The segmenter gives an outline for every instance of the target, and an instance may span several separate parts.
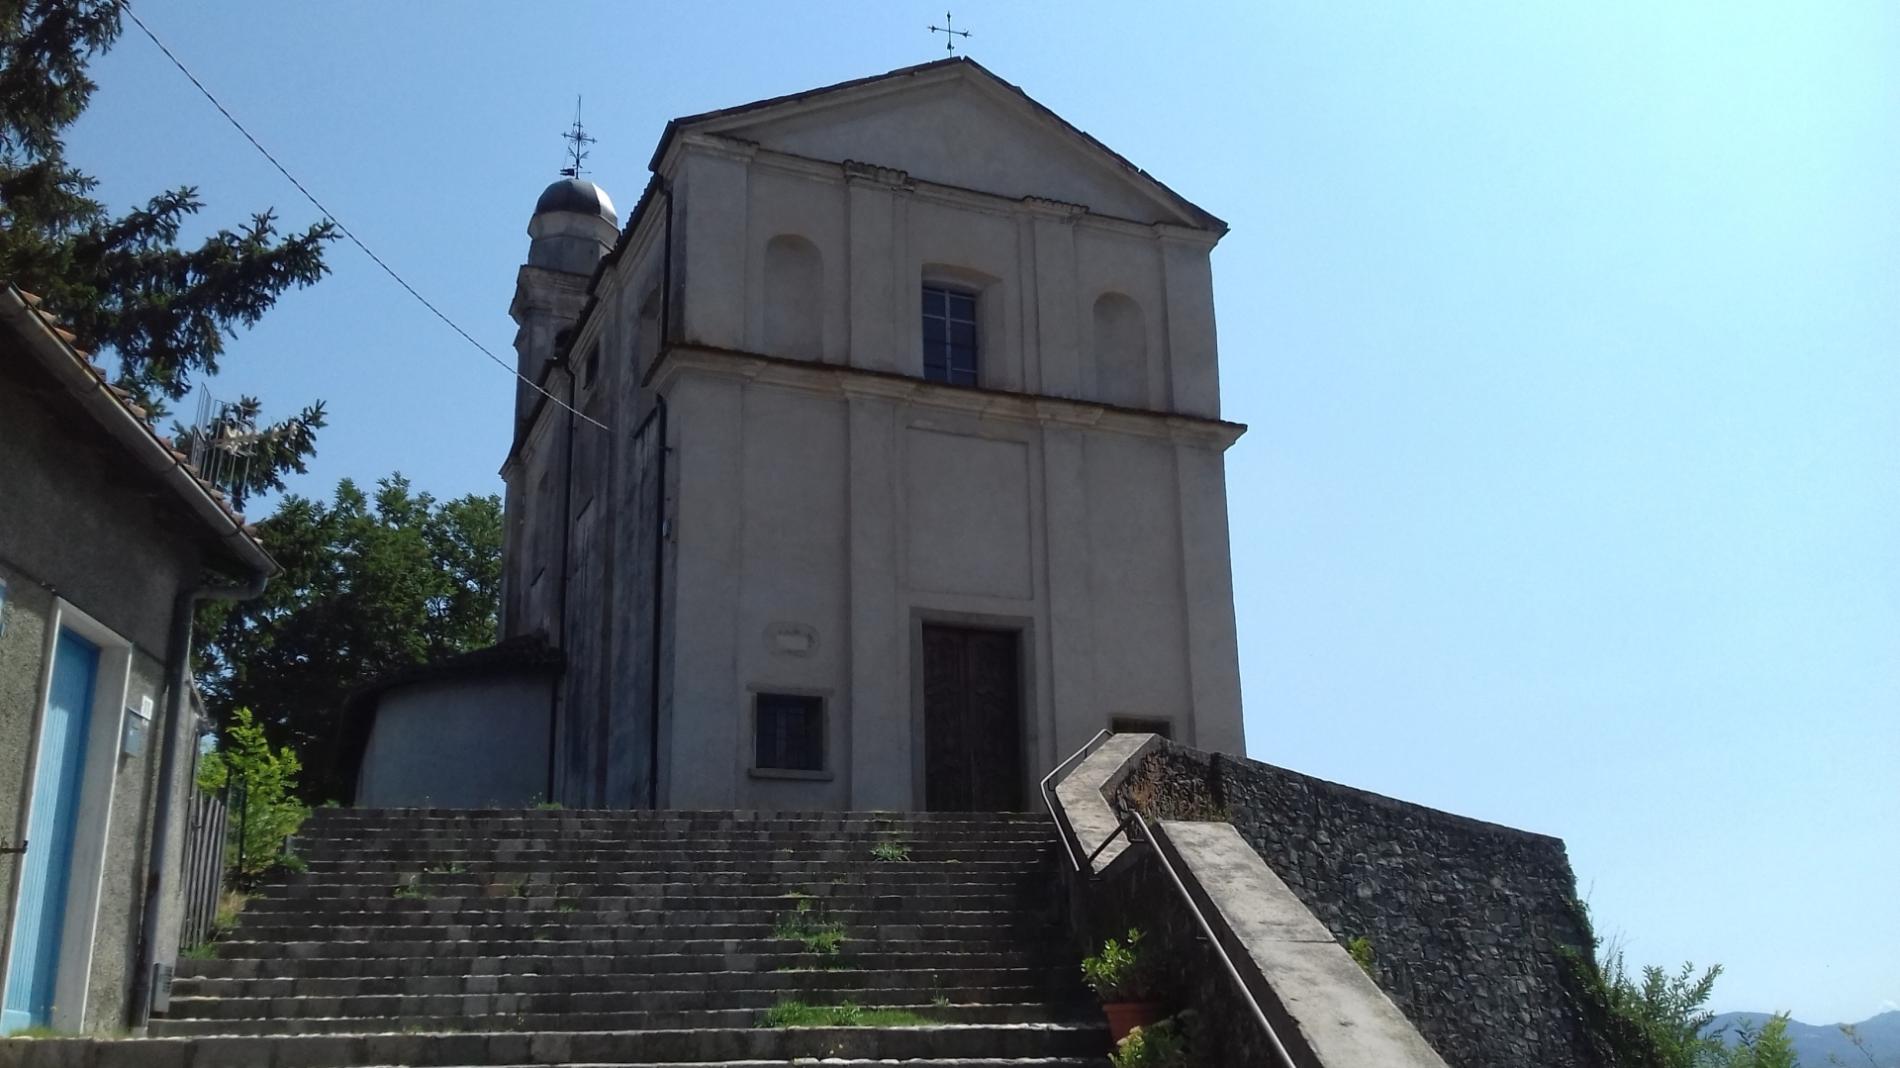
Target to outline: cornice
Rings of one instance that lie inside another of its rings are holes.
[[[1051,428],[1116,432],[1225,451],[1246,431],[1244,424],[1177,413],[1130,408],[1049,395],[947,385],[905,375],[850,366],[791,359],[719,347],[687,343],[669,346],[654,362],[642,384],[664,392],[685,375],[701,374],[822,394],[902,402],[923,408]]]

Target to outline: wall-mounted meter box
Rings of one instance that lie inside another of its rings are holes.
[[[122,756],[137,757],[143,753],[150,729],[154,706],[153,698],[148,695],[140,698],[137,706],[128,706],[125,711],[122,746]]]

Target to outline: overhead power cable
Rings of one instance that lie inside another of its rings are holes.
[[[582,420],[602,430],[611,430],[608,425],[579,411],[524,375],[490,350],[424,296],[359,238],[270,152],[192,72],[140,18],[128,3],[121,3],[121,9],[168,59],[242,136],[313,206],[343,235],[414,299],[489,359],[554,404]]]

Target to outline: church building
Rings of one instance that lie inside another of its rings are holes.
[[[1153,731],[1208,751],[1244,753],[1223,456],[1245,428],[1221,417],[1210,255],[1226,224],[973,61],[956,58],[669,122],[650,163],[652,176],[623,228],[607,193],[576,176],[550,185],[537,204],[512,306],[521,376],[506,481],[503,638],[543,637],[565,663],[553,693],[545,744],[515,731],[510,760],[545,745],[547,796],[570,807],[953,810],[1026,809],[1042,774],[1104,727]]]

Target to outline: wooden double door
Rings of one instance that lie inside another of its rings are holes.
[[[1021,702],[1020,635],[1016,632],[925,624],[923,634],[925,808],[932,811],[1019,811],[1023,801],[1023,738]]]

